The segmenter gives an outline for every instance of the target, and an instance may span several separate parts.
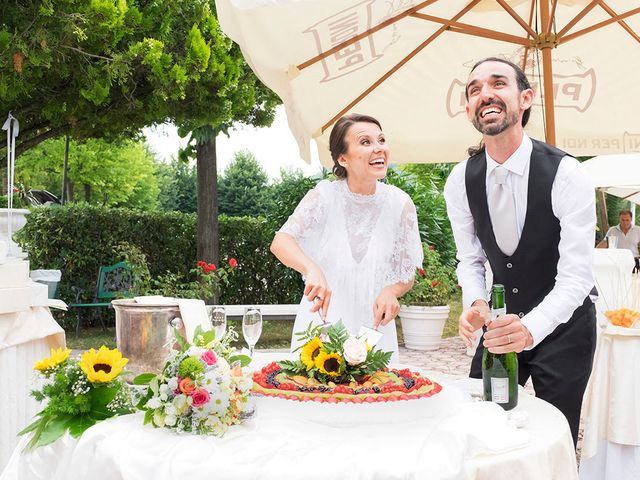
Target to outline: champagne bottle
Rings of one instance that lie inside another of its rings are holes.
[[[484,395],[484,400],[496,402],[506,410],[511,410],[517,405],[518,395],[518,367],[517,354],[513,352],[502,354],[495,354],[490,352],[486,347],[483,352],[482,363],[482,371]],[[499,316],[506,314],[505,295],[504,285],[494,284],[492,288],[491,297],[491,322]]]

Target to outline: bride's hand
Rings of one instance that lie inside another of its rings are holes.
[[[331,297],[331,293],[324,275],[320,267],[314,266],[305,274],[305,285],[304,294],[313,305],[310,311],[315,312],[319,311],[323,321],[326,319]]]
[[[400,306],[394,290],[394,286],[391,285],[383,288],[374,303],[373,309],[374,317],[373,327],[377,329],[379,325],[386,325],[393,320],[399,314]]]

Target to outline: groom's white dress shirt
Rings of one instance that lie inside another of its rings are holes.
[[[521,319],[532,335],[534,342],[528,349],[535,347],[560,324],[568,321],[576,308],[582,304],[594,285],[594,278],[592,270],[592,260],[596,229],[594,187],[579,167],[579,161],[566,155],[560,162],[551,192],[553,213],[559,219],[561,230],[556,281],[554,288],[541,303]],[[444,194],[456,244],[459,263],[457,270],[458,280],[463,292],[463,304],[465,308],[478,299],[488,299],[485,283],[485,263],[487,259],[477,236],[474,221],[469,207],[465,184],[466,160],[454,167],[446,182]],[[518,235],[522,233],[526,215],[530,158],[533,146],[530,138],[524,134],[521,146],[501,165],[509,171],[506,182],[513,192],[516,212]],[[494,180],[492,174],[499,164],[487,154],[486,180],[488,193]]]

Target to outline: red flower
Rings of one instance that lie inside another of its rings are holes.
[[[18,187],[14,186],[12,190],[14,194],[15,193],[19,193],[20,191],[20,189]]]
[[[202,261],[198,261],[197,264],[197,266],[203,269],[207,266],[206,262]]]
[[[440,283],[439,281],[435,280],[434,279],[431,283],[431,284],[433,288],[437,287]]]
[[[202,267],[204,271],[204,273],[209,273],[216,270],[216,268],[215,264],[212,263],[208,264],[204,263],[206,264]]]
[[[429,250],[435,250],[435,246],[431,245],[428,246]]]
[[[229,266],[233,269],[235,269],[238,265],[238,263],[236,259],[232,257],[232,258],[229,259]]]
[[[419,267],[418,272],[421,277],[425,277],[426,276],[424,268],[420,268]]]

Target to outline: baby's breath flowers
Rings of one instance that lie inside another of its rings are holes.
[[[47,403],[42,411],[38,413],[35,421],[18,434],[33,433],[26,448],[30,449],[52,443],[68,431],[74,437],[78,437],[88,428],[101,420],[118,415],[130,413],[134,410],[128,385],[118,377],[127,361],[116,348],[112,350],[103,346],[97,351],[92,349],[84,353],[80,359],[69,359],[71,349],[51,349],[51,356],[35,363],[34,368],[45,381],[41,388],[32,391],[32,395],[36,400]]]

